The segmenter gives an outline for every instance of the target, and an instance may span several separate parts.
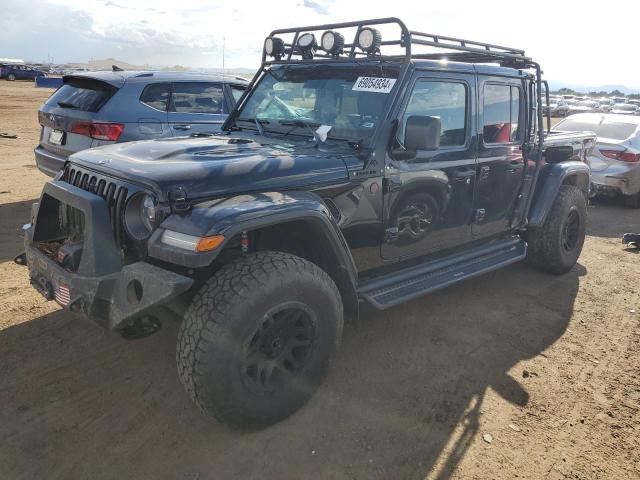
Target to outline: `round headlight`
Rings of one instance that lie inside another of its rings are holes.
[[[365,52],[369,53],[373,53],[378,50],[381,44],[381,35],[379,31],[372,28],[366,27],[361,30],[358,36],[357,41],[358,47]]]
[[[150,195],[145,194],[143,199],[141,203],[141,214],[142,222],[149,232],[154,229],[157,220],[158,212],[157,204],[155,198]]]
[[[144,193],[138,193],[129,199],[125,208],[124,221],[127,233],[135,240],[145,240],[149,235],[158,225],[160,219],[160,209],[156,199],[152,195]]]
[[[336,55],[342,52],[344,44],[344,37],[340,34],[336,32],[331,31],[327,31],[322,34],[321,40],[321,45],[322,49],[331,54]]]

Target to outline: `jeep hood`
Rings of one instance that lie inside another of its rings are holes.
[[[328,153],[315,148],[310,141],[288,143],[258,136],[259,141],[228,136],[191,137],[123,143],[94,148],[76,153],[70,157],[71,162],[129,182],[145,185],[155,191],[163,202],[169,200],[168,191],[181,186],[190,201],[205,199],[232,193],[286,190],[300,188],[311,188],[348,181],[346,157],[356,158],[350,151],[341,149]]]

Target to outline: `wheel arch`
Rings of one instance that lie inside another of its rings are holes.
[[[536,190],[529,215],[528,225],[532,227],[538,227],[543,225],[562,185],[571,185],[578,186],[588,199],[590,184],[590,171],[587,165],[578,161],[569,161],[560,163],[549,165],[546,172],[539,180],[540,186]]]
[[[358,304],[356,291],[357,268],[343,235],[328,209],[320,197],[310,192],[290,192],[282,193],[272,192],[206,203],[194,209],[187,215],[171,216],[162,223],[161,228],[197,236],[223,235],[225,240],[222,245],[213,251],[204,253],[178,252],[160,241],[161,233],[160,229],[152,238],[149,247],[150,256],[186,267],[206,270],[216,269],[241,255],[240,238],[247,234],[249,251],[275,250],[293,254],[309,260],[325,271],[337,285],[342,298],[345,315],[348,319],[357,318]]]

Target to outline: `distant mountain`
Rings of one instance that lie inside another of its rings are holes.
[[[573,84],[560,81],[550,80],[549,83],[550,89],[555,91],[561,88],[568,88],[578,92],[586,93],[594,91],[598,92],[603,91],[610,92],[616,90],[620,91],[626,95],[631,94],[640,94],[640,89],[636,88],[630,88],[623,85],[608,85],[592,86]]]

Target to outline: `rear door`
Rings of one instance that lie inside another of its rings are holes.
[[[131,108],[135,113],[135,120],[137,123],[137,131],[132,134],[131,140],[138,139],[150,139],[160,137],[171,136],[170,130],[168,124],[168,110],[170,97],[171,85],[168,81],[167,82],[152,83],[145,86],[139,96],[139,103],[138,108]]]
[[[521,79],[516,78],[508,78],[478,75],[478,101],[480,112],[478,129],[479,136],[476,199],[474,207],[474,218],[473,233],[474,237],[485,237],[508,231],[511,218],[524,174],[524,160],[522,148],[524,139],[525,102]]]
[[[223,84],[215,82],[173,82],[168,114],[168,122],[173,136],[182,136],[197,133],[215,133],[219,131],[228,113],[228,109],[224,95]]]

